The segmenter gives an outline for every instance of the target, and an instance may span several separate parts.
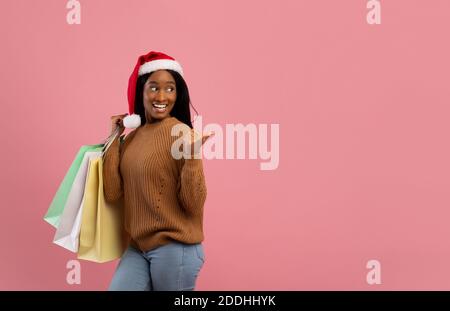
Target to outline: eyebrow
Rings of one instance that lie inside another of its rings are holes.
[[[175,84],[175,82],[171,81],[163,81],[167,84]],[[156,81],[149,81],[149,83],[158,84],[158,82]]]

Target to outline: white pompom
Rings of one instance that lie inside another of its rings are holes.
[[[136,114],[126,116],[123,120],[123,123],[124,127],[133,129],[139,127],[141,123],[141,119],[140,116]]]

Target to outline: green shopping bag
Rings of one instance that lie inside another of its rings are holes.
[[[79,150],[67,173],[66,174],[56,193],[47,212],[43,219],[56,228],[58,227],[60,217],[62,214],[67,201],[68,196],[72,187],[75,177],[79,169],[85,153],[88,151],[101,151],[105,144],[98,144],[96,145],[83,145]]]

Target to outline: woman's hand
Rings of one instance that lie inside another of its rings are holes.
[[[193,129],[191,129],[190,133],[184,136],[183,139],[184,143],[183,146],[189,150],[190,150],[191,159],[194,158],[201,158],[200,151],[201,146],[205,143],[207,139],[214,135],[214,132],[210,132],[203,135],[202,135],[197,131]]]
[[[118,136],[119,136],[124,132],[125,128],[123,124],[123,118],[124,118],[129,114],[127,113],[123,114],[114,116],[111,116],[111,136],[118,128]]]

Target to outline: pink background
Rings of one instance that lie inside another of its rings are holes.
[[[260,160],[205,160],[208,196],[205,208],[205,242],[206,262],[197,282],[197,290],[383,290],[450,289],[450,196],[450,148],[448,142],[450,103],[450,45],[448,39],[450,24],[450,2],[446,0],[408,0],[382,1],[381,25],[367,25],[365,0],[329,1],[206,1],[143,1],[81,0],[81,25],[66,24],[66,0],[2,0],[0,23],[0,73],[2,113],[0,180],[2,214],[0,219],[0,290],[105,290],[118,263],[98,264],[81,261],[81,285],[67,285],[66,280],[66,262],[76,256],[51,242],[55,230],[42,219],[60,183],[80,146],[98,143],[109,134],[111,115],[127,112],[126,85],[137,56],[154,49],[174,56],[183,65],[193,104],[203,117],[203,123],[280,124],[280,166],[274,171],[259,171]],[[371,258],[381,262],[381,285],[368,285],[366,264]]]

